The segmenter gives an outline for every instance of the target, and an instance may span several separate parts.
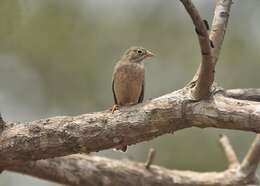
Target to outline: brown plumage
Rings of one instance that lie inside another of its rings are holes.
[[[136,104],[142,102],[144,97],[144,73],[145,75],[144,65],[142,61],[147,58],[155,55],[148,50],[142,47],[131,47],[126,51],[116,65],[114,69],[112,80],[112,88],[114,99],[115,105],[112,110],[113,113],[117,105],[118,106],[128,106]],[[127,146],[124,146],[120,149],[123,151],[127,151]]]

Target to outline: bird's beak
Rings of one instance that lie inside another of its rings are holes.
[[[154,57],[155,55],[155,54],[148,50],[147,49],[146,56],[147,57]]]

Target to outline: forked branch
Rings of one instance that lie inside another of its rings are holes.
[[[195,30],[197,34],[200,46],[201,53],[202,57],[202,61],[200,65],[199,69],[195,76],[193,80],[194,83],[195,81],[195,86],[192,92],[194,98],[198,100],[208,98],[210,94],[211,86],[214,80],[214,67],[212,59],[211,45],[209,37],[207,28],[198,11],[194,5],[191,1],[192,0],[180,0],[189,14],[192,20],[195,27]]]
[[[195,84],[192,93],[194,98],[198,100],[210,97],[211,87],[214,81],[215,65],[217,62],[220,53],[221,47],[223,42],[230,13],[230,9],[232,4],[232,0],[218,0],[216,6],[211,30],[209,36],[207,30],[207,26],[205,26],[205,21],[203,21],[198,11],[195,7],[190,0],[180,0],[184,5],[192,20],[195,27],[196,32],[198,36],[201,52],[202,57],[202,61],[191,83],[191,84]]]
[[[0,135],[0,167],[5,169],[23,173],[61,183],[73,185],[101,185],[105,186],[120,185],[156,185],[160,184],[167,186],[181,185],[192,186],[196,185],[207,186],[220,185],[218,186],[256,184],[255,172],[259,161],[260,153],[260,140],[258,136],[241,165],[238,161],[235,153],[226,136],[219,139],[229,164],[229,168],[222,172],[196,173],[198,172],[168,170],[151,164],[155,154],[151,153],[146,164],[141,163],[116,161],[105,158],[81,155],[62,156],[78,153],[91,152],[133,144],[152,139],[163,134],[169,133],[189,127],[198,127],[202,128],[209,127],[243,130],[247,131],[260,132],[260,103],[235,99],[228,97],[242,97],[250,91],[245,91],[236,96],[234,91],[221,91],[211,92],[211,87],[214,80],[214,69],[221,49],[229,16],[232,0],[218,0],[211,31],[209,37],[207,29],[197,10],[190,0],[180,0],[183,4],[191,17],[199,40],[202,58],[201,64],[196,76],[195,74],[191,95],[189,87],[168,94],[129,108],[123,108],[113,114],[109,111],[90,113],[77,116],[61,116],[28,122],[20,123],[5,122]],[[201,101],[193,101],[193,99],[206,99]],[[39,160],[53,157],[57,158],[46,160]],[[211,38],[214,48],[211,44]]]

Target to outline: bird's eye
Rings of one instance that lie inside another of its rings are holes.
[[[138,55],[139,54],[142,54],[143,53],[142,50],[137,50]]]

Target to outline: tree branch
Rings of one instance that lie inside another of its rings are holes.
[[[257,168],[258,164],[260,160],[260,135],[258,134],[255,139],[252,145],[243,161],[241,166],[241,170],[244,174],[249,175],[254,175],[255,172]]]
[[[215,66],[218,60],[221,48],[224,38],[228,22],[230,13],[231,5],[233,4],[232,0],[218,0],[216,6],[213,20],[211,28],[211,31],[209,36],[214,45],[214,48],[212,48],[212,52],[213,62]]]
[[[191,101],[192,97],[201,98],[208,94],[212,79],[212,63],[210,43],[205,25],[196,9],[190,0],[181,0],[192,19],[198,33],[203,58],[201,68],[195,90],[191,95],[188,87],[180,90],[145,103],[145,104],[134,106],[128,109],[126,108],[112,115],[109,111],[86,114],[74,117],[66,116],[62,116],[22,123],[5,123],[6,127],[2,132],[0,138],[0,165],[4,167],[31,160],[35,160],[67,155],[80,152],[91,152],[111,148],[115,148],[126,145],[129,145],[148,140],[166,133],[170,133],[174,131],[193,126],[202,127],[209,127],[228,128],[255,131],[260,131],[259,122],[259,114],[257,110],[258,105],[254,103],[246,103],[239,101],[225,98],[222,96],[216,95],[205,101],[197,102]],[[233,105],[232,109],[229,105]],[[255,109],[257,111],[252,113]]]
[[[230,168],[234,168],[239,166],[239,162],[237,158],[236,154],[233,149],[233,148],[230,143],[228,138],[226,137],[228,136],[222,135],[221,134],[219,141],[223,151],[225,155],[229,165],[228,167]]]
[[[41,160],[24,164],[18,167],[11,167],[9,170],[26,174],[52,181],[76,186],[83,186],[87,185],[96,186],[121,186],[125,185],[130,186],[156,186],[160,185],[169,186],[179,186],[183,185],[188,186],[193,186],[197,185],[204,186],[211,186],[216,185],[220,186],[239,185],[254,184],[255,180],[250,177],[244,176],[244,174],[239,174],[235,169],[231,169],[221,172],[215,172],[201,173],[190,171],[169,170],[161,167],[152,165],[149,169],[146,169],[144,164],[127,161],[120,161],[94,156],[72,155],[70,156],[48,160]]]
[[[132,186],[155,186],[159,185],[170,186],[218,186],[240,185],[241,186],[257,184],[258,182],[255,176],[255,172],[259,157],[259,135],[256,139],[244,161],[248,161],[244,167],[244,162],[241,167],[236,157],[235,153],[226,136],[222,136],[220,139],[220,143],[230,163],[237,166],[231,166],[226,170],[222,172],[213,172],[201,173],[190,171],[169,170],[158,166],[151,166],[147,170],[146,164],[127,161],[118,161],[94,156],[78,155],[74,155],[46,160],[41,160],[34,162],[29,162],[16,166],[10,167],[9,170],[37,177],[56,182],[68,185],[81,186],[89,185],[94,186],[112,186],[116,185],[119,186],[123,185]],[[246,170],[250,170],[250,175],[248,171],[244,172]]]
[[[147,162],[146,160],[145,165],[146,169],[149,169],[154,160],[156,152],[155,149],[151,148],[149,151],[147,158]]]
[[[192,20],[195,27],[195,30],[197,34],[200,46],[202,58],[202,61],[198,70],[192,82],[196,82],[194,88],[192,92],[193,97],[198,100],[201,99],[209,98],[211,86],[214,80],[214,67],[212,59],[212,55],[210,41],[208,34],[207,29],[198,11],[191,1],[189,0],[180,0],[183,4],[186,10],[189,14]]]
[[[188,89],[182,89],[177,91],[138,105],[127,108],[123,108],[113,114],[109,111],[100,112],[85,114],[77,116],[61,116],[22,123],[10,123],[6,122],[6,127],[0,135],[0,166],[5,167],[5,166],[18,164],[26,161],[44,159],[84,152],[93,152],[111,148],[116,148],[121,146],[135,144],[144,141],[150,140],[158,136],[185,128],[194,127],[201,127],[199,128],[211,127],[260,132],[260,103],[233,99],[225,97],[221,94],[217,93],[208,100],[204,101],[195,102],[191,100]]]
[[[2,122],[0,116],[0,166],[5,169],[23,173],[61,183],[73,185],[101,185],[105,186],[124,185],[138,185],[142,186],[151,185],[192,186],[196,185],[207,186],[220,185],[218,186],[256,184],[255,172],[260,159],[260,139],[259,134],[240,166],[234,151],[226,136],[219,139],[229,164],[229,168],[222,172],[215,172],[201,173],[190,171],[169,170],[156,166],[150,166],[155,154],[151,153],[146,164],[126,161],[122,162],[105,158],[76,155],[46,160],[39,160],[83,152],[91,152],[133,144],[151,139],[160,135],[195,126],[200,128],[211,127],[260,132],[260,103],[239,100],[226,97],[244,97],[250,98],[249,91],[242,92],[227,91],[222,96],[221,91],[211,92],[211,86],[214,80],[214,69],[221,49],[229,16],[232,0],[218,0],[209,39],[206,27],[195,7],[190,0],[180,0],[189,14],[195,26],[201,48],[202,61],[197,73],[194,77],[194,86],[191,92],[188,86],[180,90],[129,108],[123,108],[113,114],[109,111],[92,113],[76,116],[61,116],[39,120],[31,122],[19,123]],[[197,100],[209,98],[203,101],[194,101],[193,97]],[[213,42],[214,47],[212,50],[210,38]],[[30,160],[38,160],[34,162]]]
[[[230,89],[225,91],[225,95],[229,97],[236,98],[234,99],[247,100],[256,101],[260,102],[260,89],[256,88],[251,88],[247,89]]]

